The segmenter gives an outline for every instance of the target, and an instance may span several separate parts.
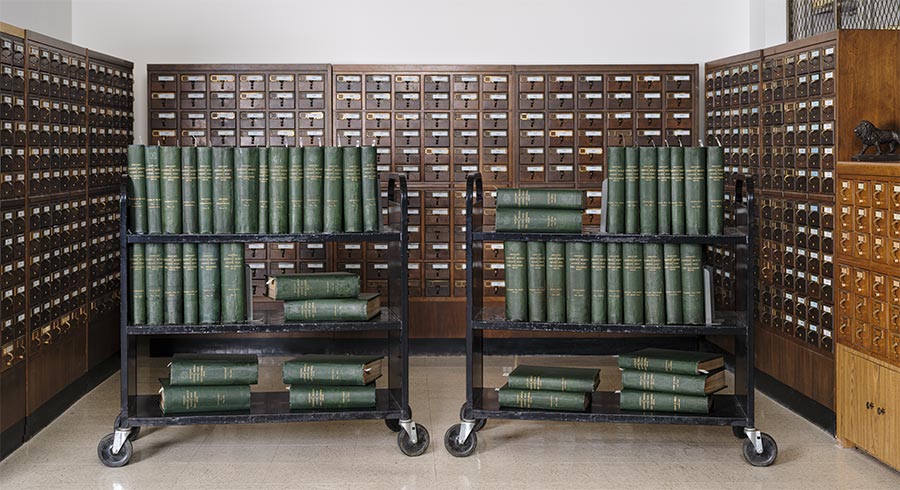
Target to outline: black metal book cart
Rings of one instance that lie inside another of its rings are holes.
[[[114,423],[114,432],[103,437],[98,446],[98,457],[106,466],[119,467],[128,463],[133,453],[132,441],[137,437],[142,426],[158,426],[209,424],[235,424],[383,419],[390,430],[398,432],[397,445],[408,457],[424,454],[431,440],[427,428],[413,421],[409,404],[408,351],[408,195],[405,175],[391,174],[387,180],[387,221],[380,232],[316,234],[134,234],[129,231],[127,216],[128,195],[124,184],[120,204],[121,298],[128,298],[128,245],[138,243],[256,243],[382,242],[388,244],[388,285],[386,305],[378,316],[367,322],[325,322],[285,323],[283,313],[268,315],[256,313],[246,323],[186,325],[134,325],[129,323],[128,301],[122,301],[120,321],[121,331],[121,410]],[[381,331],[385,334],[383,352],[388,358],[387,387],[377,389],[375,409],[319,410],[290,410],[288,392],[252,392],[250,410],[169,415],[162,414],[159,395],[137,394],[137,340],[160,336],[310,332],[366,332]]]
[[[467,181],[466,208],[467,283],[466,400],[461,409],[461,422],[450,427],[444,435],[445,448],[454,456],[463,457],[471,455],[477,447],[477,433],[490,418],[502,419],[589,422],[731,426],[735,436],[744,440],[742,450],[744,458],[753,466],[769,466],[777,457],[777,446],[770,436],[756,429],[754,419],[754,363],[753,309],[754,263],[753,251],[754,233],[753,219],[754,199],[752,183],[746,181],[746,196],[742,198],[743,182],[737,184],[731,205],[736,226],[728,227],[722,236],[666,235],[616,235],[596,233],[574,234],[499,232],[486,229],[483,223],[483,186],[480,174],[471,174]],[[483,290],[484,241],[548,241],[571,242],[691,244],[731,246],[736,255],[735,311],[717,311],[714,323],[695,325],[587,324],[507,321],[503,307],[485,305]],[[630,411],[620,409],[618,393],[594,391],[589,411],[583,413],[545,410],[530,410],[500,407],[496,387],[484,386],[485,330],[637,334],[641,336],[670,335],[700,337],[710,335],[734,337],[734,394],[715,394],[709,415]]]

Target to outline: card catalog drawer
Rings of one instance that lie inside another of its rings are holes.
[[[634,91],[634,78],[632,75],[622,74],[614,74],[607,77],[607,91],[626,92]]]
[[[259,112],[241,111],[239,114],[239,129],[265,129],[266,125],[265,112]]]
[[[205,92],[207,89],[207,76],[204,74],[182,74],[179,78],[179,86],[181,91],[190,91]]]
[[[262,74],[241,74],[238,78],[238,87],[241,92],[250,91],[261,91],[265,89],[266,83],[266,77]]]
[[[527,92],[532,92],[543,93],[546,89],[546,79],[545,75],[539,74],[527,74],[523,75],[519,75],[518,82],[518,87],[520,94]]]
[[[681,91],[690,91],[692,88],[692,75],[688,74],[670,74],[666,76],[666,91],[670,92]]]
[[[334,89],[339,92],[358,92],[362,90],[362,76],[355,74],[339,74],[335,76],[335,80]]]
[[[209,77],[209,92],[234,92],[236,89],[236,77],[232,74],[211,74]]]

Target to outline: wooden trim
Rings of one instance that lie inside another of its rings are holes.
[[[0,33],[11,35],[16,37],[24,39],[26,32],[24,29],[2,22],[0,22]]]
[[[723,58],[706,62],[706,71],[736,64],[758,60],[762,63],[763,54],[763,50],[760,49]]]
[[[148,73],[166,71],[178,71],[179,73],[196,72],[221,71],[248,72],[271,71],[296,71],[300,72],[313,71],[323,71],[328,69],[332,65],[326,64],[221,64],[207,63],[205,64],[148,64],[146,70]]]
[[[28,42],[38,43],[55,49],[64,50],[76,55],[85,56],[87,55],[87,49],[67,42],[29,30],[25,30],[25,40]]]
[[[842,161],[837,163],[837,178],[870,177],[877,177],[900,178],[900,162],[850,162]]]
[[[88,49],[87,52],[88,62],[95,60],[120,66],[129,69],[133,69],[134,63],[130,61]]]
[[[777,45],[763,49],[763,56],[770,56],[782,54],[801,49],[812,47],[819,44],[830,42],[837,42],[839,37],[838,31],[831,31]]]

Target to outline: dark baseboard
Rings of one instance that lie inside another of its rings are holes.
[[[26,419],[23,418],[1,433],[0,434],[0,460],[3,460],[24,443],[26,426]]]

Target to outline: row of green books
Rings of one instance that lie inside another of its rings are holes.
[[[712,394],[725,388],[726,382],[723,357],[717,354],[652,348],[629,354],[619,356],[618,365],[622,371],[622,388],[619,399],[621,409],[649,412],[664,412],[708,414],[712,405]]]
[[[285,362],[283,368],[283,382],[289,385],[290,408],[298,410],[311,409],[348,409],[371,408],[376,406],[376,387],[375,382],[382,374],[383,357],[367,356],[305,356],[294,360]]]
[[[128,250],[129,282],[129,301],[130,321],[134,325],[241,323],[246,320],[245,300],[246,292],[246,276],[243,244],[130,244]]]
[[[497,190],[495,231],[502,232],[573,233],[582,233],[583,199],[583,191],[567,189],[522,189],[509,188]]]
[[[133,145],[128,147],[129,205],[130,231],[140,234],[190,234],[323,233],[378,231],[379,224],[378,196],[375,147],[192,147],[188,148]]]
[[[360,277],[355,274],[343,272],[335,273],[308,273],[272,276],[267,279],[266,295],[271,299],[284,301],[284,318],[286,322],[319,321],[368,321],[380,313],[380,295],[376,293],[360,293]]]
[[[639,244],[562,242],[530,242],[508,241],[504,243],[506,319],[510,321],[552,322],[611,324],[701,324],[706,322],[705,293],[702,266],[703,253],[701,245],[681,244]]]
[[[524,409],[556,410],[563,411],[586,411],[590,405],[592,395],[599,383],[600,369],[563,367],[518,365],[508,376],[507,383],[498,390],[498,400],[501,407]]]

